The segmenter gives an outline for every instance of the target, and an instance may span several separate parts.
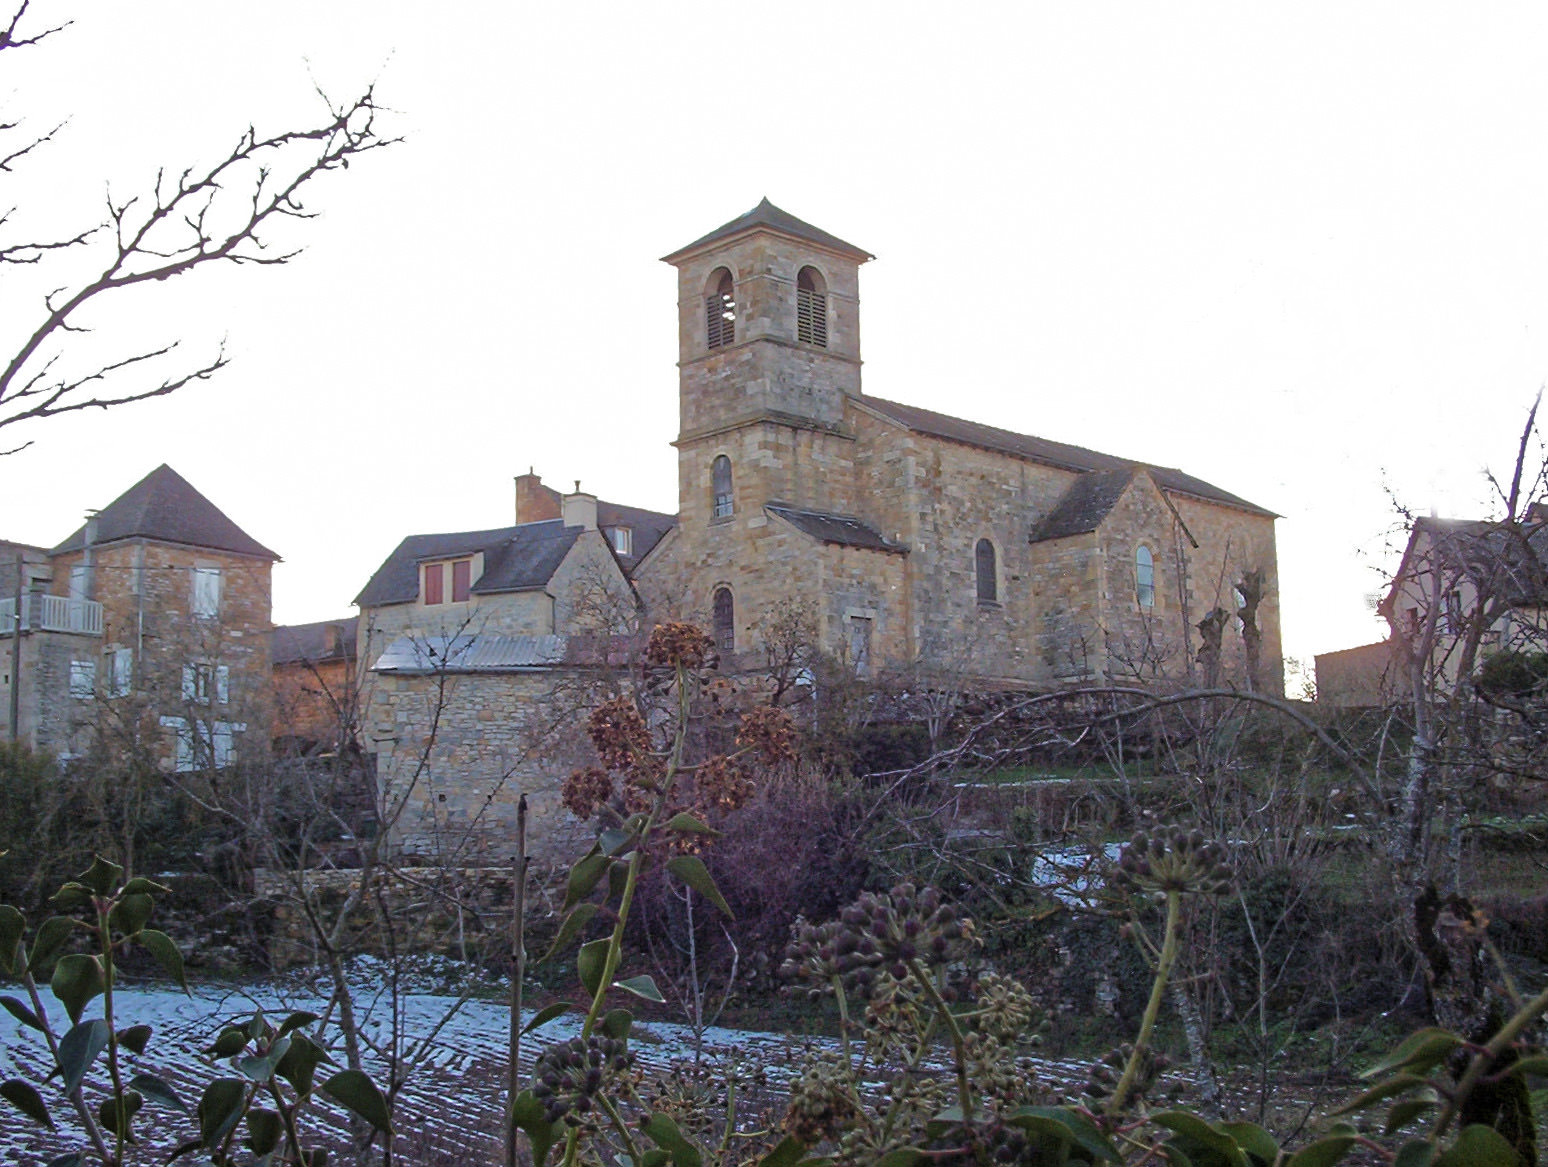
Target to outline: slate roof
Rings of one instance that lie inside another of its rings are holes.
[[[675,263],[678,259],[713,243],[717,243],[759,228],[765,228],[845,254],[861,262],[876,258],[868,252],[802,220],[774,205],[765,196],[755,208],[733,219],[691,243],[662,258],[664,262]]]
[[[254,540],[169,466],[163,463],[97,514],[94,543],[101,544],[137,537],[275,560],[280,556]],[[84,525],[50,552],[55,555],[84,548],[86,529]]]
[[[1083,474],[1074,480],[1056,506],[1034,530],[1030,539],[1034,543],[1094,532],[1110,513],[1132,481],[1137,468],[1129,467]]]
[[[351,616],[340,619],[287,626],[275,626],[271,633],[271,658],[274,665],[314,663],[330,660],[354,658],[357,650],[357,617]]]
[[[630,554],[616,554],[627,575],[631,575],[634,568],[677,523],[677,516],[599,500],[597,504],[599,528],[628,527],[632,530]]]
[[[906,548],[888,541],[872,527],[854,516],[801,509],[770,503],[765,506],[765,511],[786,521],[804,533],[823,542],[852,547],[893,552],[906,552]]]
[[[485,531],[416,535],[405,538],[381,566],[354,601],[360,608],[416,601],[419,591],[418,566],[421,561],[484,553],[484,572],[470,589],[476,595],[544,588],[585,528],[564,526],[562,520],[556,519]]]
[[[860,405],[910,430],[957,442],[1034,461],[1061,469],[1083,473],[1145,467],[1162,489],[1185,494],[1264,516],[1277,517],[1275,513],[1177,469],[1156,466],[1030,435],[1024,435],[909,405],[887,401],[867,395],[854,400]]]
[[[1534,514],[1515,527],[1491,521],[1418,517],[1413,522],[1409,541],[1386,603],[1390,604],[1401,589],[1419,547],[1420,536],[1426,536],[1428,549],[1449,567],[1476,581],[1496,580],[1505,600],[1514,605],[1536,606],[1548,604],[1548,525]]]

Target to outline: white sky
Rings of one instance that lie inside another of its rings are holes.
[[[78,18],[53,44],[1,59],[0,97],[38,129],[70,116],[62,139],[4,184],[19,225],[89,221],[106,187],[127,192],[169,167],[216,158],[251,120],[263,133],[310,114],[312,80],[341,96],[375,79],[405,142],[319,184],[299,261],[160,286],[99,324],[156,342],[180,336],[202,355],[226,335],[235,363],[216,380],[153,403],[0,431],[0,446],[31,437],[32,448],[0,460],[0,536],[51,546],[159,463],[168,462],[284,561],[275,571],[274,618],[290,623],[338,616],[402,535],[509,524],[513,476],[531,465],[549,482],[656,509],[675,510],[675,273],[656,258],[751,207],[762,197],[877,254],[861,275],[866,390],[879,396],[1187,470],[1278,512],[1286,653],[1300,657],[1381,637],[1364,597],[1378,588],[1393,493],[1416,510],[1478,514],[1489,496],[1481,468],[1506,465],[1529,401],[1548,371],[1548,8],[1495,5],[1081,5],[415,3],[273,0],[263,5],[164,0],[128,5],[34,1],[38,15]],[[0,351],[11,352],[34,318],[10,297],[0,318]]]

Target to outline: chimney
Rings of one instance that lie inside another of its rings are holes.
[[[597,529],[597,496],[580,491],[580,483],[576,480],[574,493],[563,496],[562,503],[562,515],[565,526],[577,526],[592,530]]]
[[[560,496],[556,491],[543,485],[540,478],[530,467],[528,473],[515,478],[515,523],[520,524],[561,518]]]

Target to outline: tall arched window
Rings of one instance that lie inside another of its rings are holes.
[[[705,302],[707,345],[711,349],[727,346],[735,341],[736,306],[733,277],[728,269],[721,267],[712,273],[706,285]]]
[[[826,348],[828,341],[828,328],[825,283],[821,275],[815,268],[808,266],[799,270],[797,282],[797,319],[798,341]]]
[[[996,552],[993,543],[986,538],[978,540],[975,550],[975,562],[977,582],[977,598],[980,603],[997,603],[997,575]]]
[[[732,468],[728,457],[719,454],[712,463],[712,492],[713,498],[712,517],[717,518],[730,517],[734,512]]]
[[[713,635],[717,647],[721,653],[731,653],[735,650],[734,605],[732,593],[729,588],[721,587],[715,591],[713,599]]]
[[[1147,609],[1155,606],[1155,587],[1154,566],[1152,554],[1148,547],[1141,545],[1137,549],[1135,555],[1136,600],[1139,607]]]

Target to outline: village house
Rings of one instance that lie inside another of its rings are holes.
[[[162,464],[51,550],[0,543],[0,569],[12,568],[0,609],[0,650],[6,661],[0,699],[11,712],[14,739],[67,760],[97,748],[144,751],[153,762],[168,770],[209,769],[267,756],[271,713],[270,578],[276,555],[253,539],[171,468]]]
[[[356,637],[358,618],[352,616],[334,620],[275,627],[270,635],[275,719],[274,742],[276,752],[293,755],[330,754],[354,743],[359,715],[357,678],[358,648]]]
[[[501,530],[412,536],[401,543],[361,592],[360,659],[366,683],[365,749],[376,753],[386,799],[413,792],[398,832],[409,846],[431,847],[507,820],[518,787],[538,799],[555,824],[557,782],[570,760],[529,754],[556,692],[597,661],[575,646],[635,623],[685,617],[713,631],[727,672],[760,667],[762,623],[782,604],[809,612],[820,648],[865,677],[950,667],[963,684],[1025,687],[1142,680],[1152,684],[1212,683],[1283,692],[1274,513],[1182,471],[995,428],[868,395],[861,387],[859,269],[870,254],[763,201],[757,207],[665,258],[679,270],[679,512],[674,516],[600,502],[578,489],[561,497],[531,472],[516,479],[516,525]]]

